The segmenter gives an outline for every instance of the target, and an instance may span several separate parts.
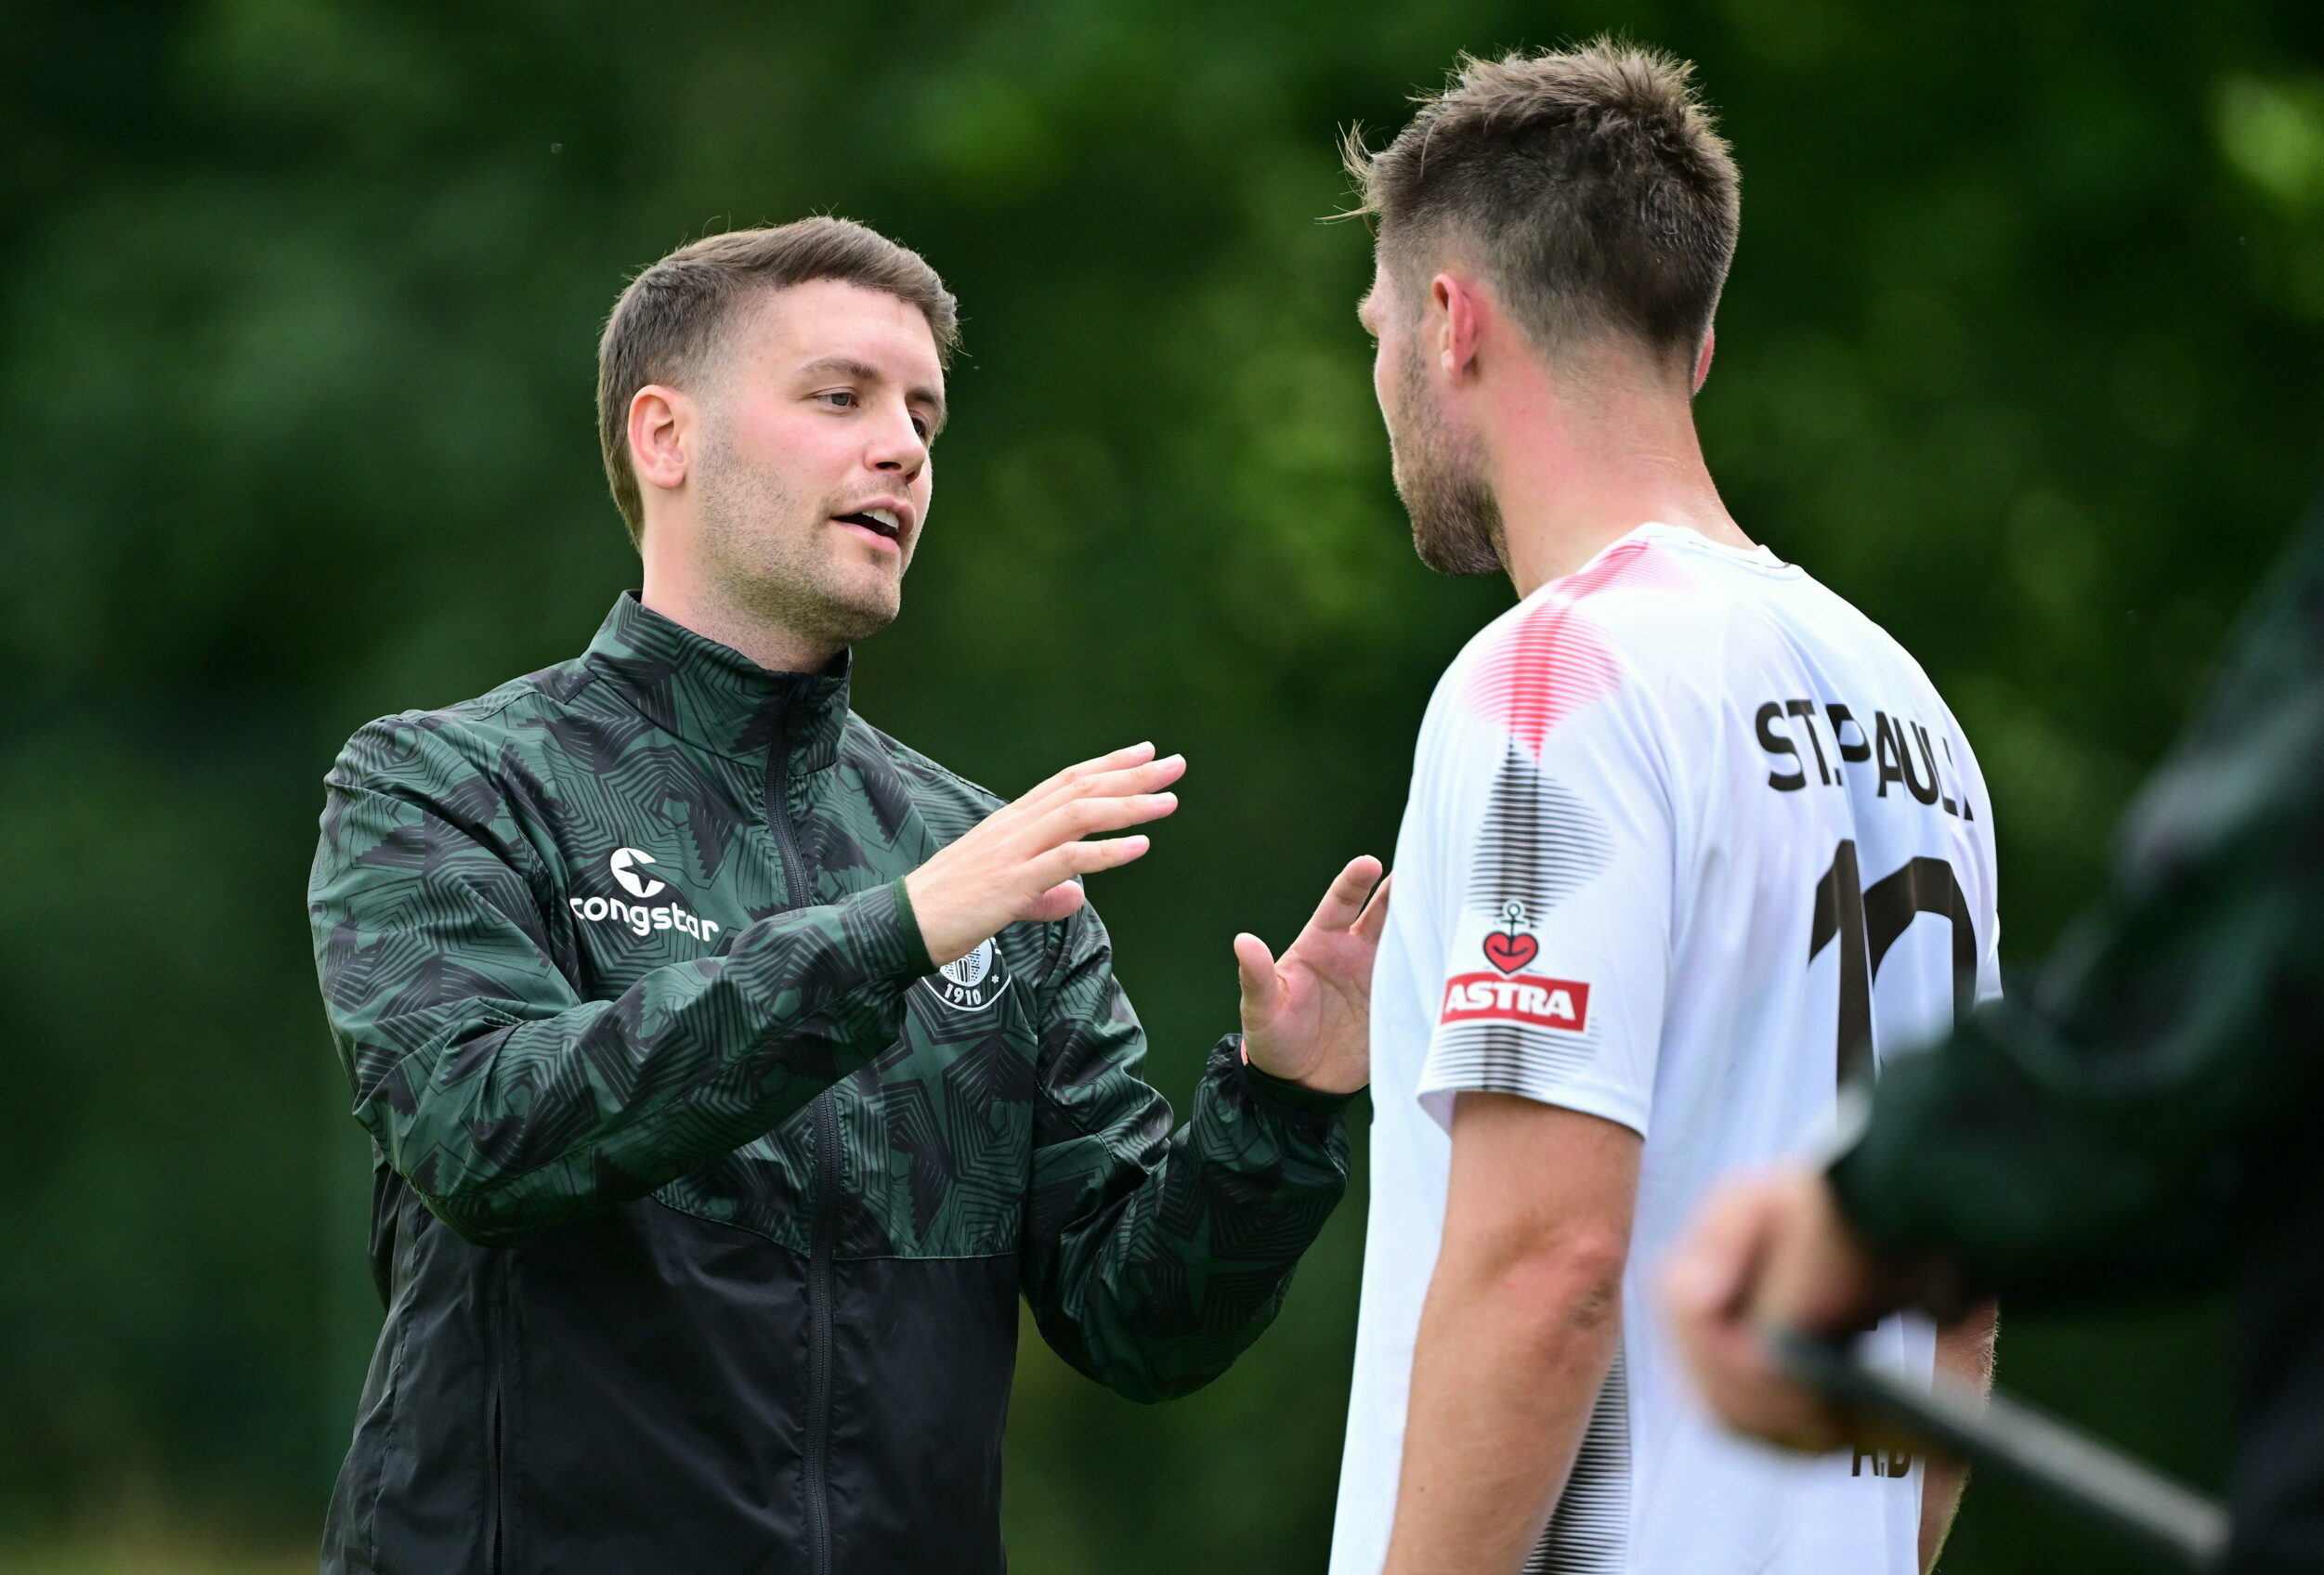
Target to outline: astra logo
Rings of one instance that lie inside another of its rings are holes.
[[[642,939],[658,930],[674,930],[701,941],[714,941],[722,926],[687,911],[673,896],[664,905],[648,907],[644,902],[668,891],[668,883],[640,872],[637,866],[656,864],[652,854],[633,847],[621,847],[611,854],[606,866],[620,888],[638,902],[598,896],[568,898],[569,910],[584,923],[619,923]]]
[[[1579,1033],[1586,1031],[1591,989],[1586,983],[1520,973],[1511,978],[1498,971],[1457,974],[1449,979],[1439,1022],[1443,1023],[1487,1020]],[[1495,970],[1521,965],[1505,965],[1495,958]],[[1487,949],[1491,952],[1495,937],[1487,937]]]

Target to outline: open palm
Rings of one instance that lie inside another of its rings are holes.
[[[1387,916],[1389,884],[1378,860],[1368,855],[1352,860],[1332,883],[1312,918],[1279,960],[1255,934],[1239,934],[1234,943],[1242,985],[1242,1015],[1246,1051],[1252,1063],[1272,1075],[1324,1092],[1352,1093],[1369,1083],[1369,1005],[1372,968]]]

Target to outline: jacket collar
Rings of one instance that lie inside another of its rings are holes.
[[[731,756],[762,757],[778,738],[789,744],[791,769],[817,772],[834,762],[848,710],[851,655],[843,652],[822,674],[764,670],[743,655],[644,607],[635,592],[624,591],[605,620],[582,658],[589,670],[655,725],[699,746]]]

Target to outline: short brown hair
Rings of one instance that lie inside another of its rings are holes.
[[[1537,345],[1553,354],[1620,333],[1659,358],[1692,359],[1709,328],[1733,252],[1739,225],[1739,176],[1730,149],[1693,88],[1691,65],[1662,53],[1601,37],[1574,48],[1487,60],[1464,56],[1443,92],[1424,99],[1412,122],[1378,154],[1367,153],[1358,131],[1347,137],[1348,163],[1362,190],[1358,211],[1375,221],[1382,255],[1392,267],[1421,265],[1446,245],[1474,247],[1474,259]]]
[[[722,233],[683,246],[635,276],[616,302],[600,340],[597,396],[602,453],[609,485],[634,541],[643,538],[642,497],[627,446],[628,406],[638,389],[653,384],[677,384],[700,369],[714,347],[717,335],[739,304],[763,293],[818,280],[839,280],[895,296],[922,311],[946,363],[959,342],[958,303],[922,256],[852,220],[817,216],[777,227]]]

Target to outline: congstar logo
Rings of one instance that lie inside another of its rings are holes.
[[[663,905],[646,906],[646,902],[670,890],[668,883],[641,871],[640,866],[657,864],[655,857],[644,850],[627,846],[617,849],[607,860],[607,868],[619,887],[636,902],[626,902],[616,896],[568,897],[568,908],[583,922],[620,924],[641,939],[659,930],[674,930],[701,941],[713,941],[722,928],[717,922],[702,918],[685,909],[673,895]]]
[[[634,866],[657,863],[651,854],[634,848],[623,847],[614,852],[608,862],[608,867],[618,882],[633,896],[641,899],[651,898],[664,889],[665,882],[647,877],[642,877],[634,872]]]

